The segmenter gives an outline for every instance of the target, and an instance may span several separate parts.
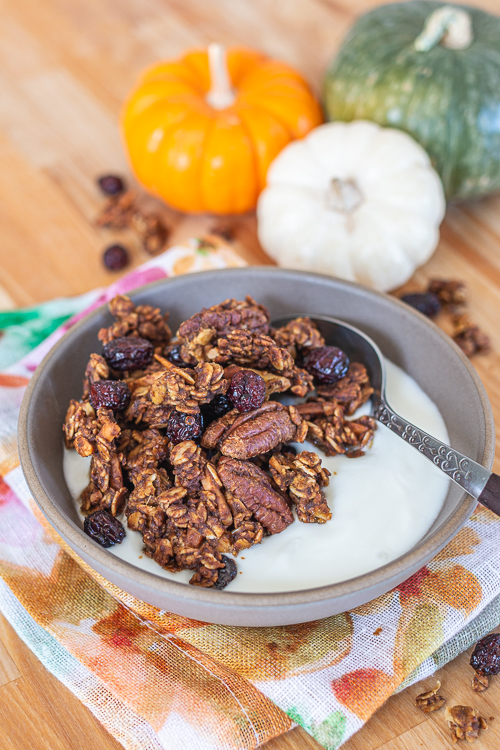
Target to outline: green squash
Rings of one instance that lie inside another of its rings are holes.
[[[324,104],[329,119],[346,121],[365,119],[407,131],[426,149],[443,182],[447,198],[466,198],[488,194],[500,189],[500,18],[471,7],[453,6],[422,0],[412,0],[404,3],[382,6],[363,16],[354,24],[326,75],[324,86]]]

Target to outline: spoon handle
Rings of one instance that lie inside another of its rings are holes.
[[[431,461],[452,480],[480,502],[498,515],[500,515],[500,477],[490,472],[478,463],[427,433],[406,420],[393,411],[386,401],[379,397],[373,399],[373,416]]]

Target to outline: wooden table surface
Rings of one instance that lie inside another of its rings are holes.
[[[141,69],[159,58],[176,56],[189,47],[217,41],[227,45],[250,44],[297,66],[317,90],[321,74],[354,17],[380,3],[373,0],[82,0],[1,0],[0,41],[0,309],[28,305],[55,297],[80,293],[117,278],[101,266],[102,248],[120,236],[94,227],[95,216],[102,202],[94,178],[108,172],[129,175],[118,135],[117,116],[121,102]],[[0,750],[78,750],[109,750],[121,747],[74,696],[45,670],[0,616]],[[433,275],[463,279],[469,285],[473,318],[492,338],[493,353],[473,360],[489,394],[497,422],[500,417],[500,331],[497,322],[500,311],[500,201],[499,197],[448,209],[439,250],[407,287],[420,287]],[[419,684],[390,699],[355,737],[344,746],[346,750],[412,750],[421,746],[431,750],[452,746],[441,712],[425,715],[413,707],[413,698],[423,687]],[[473,698],[484,716],[498,719],[476,744],[476,748],[500,748],[500,677],[487,692]],[[450,702],[471,702],[466,653],[438,673]],[[237,250],[251,263],[271,263],[257,243],[254,216],[230,220]],[[210,216],[187,217],[166,209],[164,214],[172,231],[170,242],[198,234],[215,224]],[[267,744],[266,750],[305,750],[320,746],[299,728]],[[473,4],[500,14],[500,0],[468,0]],[[134,266],[146,261],[147,255],[132,242]]]

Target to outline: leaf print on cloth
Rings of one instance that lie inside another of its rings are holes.
[[[0,387],[13,388],[18,388],[26,386],[29,382],[29,379],[23,376],[5,373],[0,373]]]
[[[431,600],[441,601],[456,609],[462,610],[465,616],[471,615],[481,602],[482,596],[482,589],[477,577],[461,565],[455,565],[444,570],[433,571],[426,579],[422,587],[422,597]]]
[[[348,612],[313,622],[287,626],[252,628],[209,625],[203,628],[185,629],[179,634],[182,639],[192,644],[241,676],[253,681],[268,680],[277,680],[309,672],[314,672],[338,663],[350,652],[352,645],[353,623]]]
[[[445,639],[444,627],[448,616],[448,607],[455,609],[465,618],[469,616],[480,606],[482,599],[482,587],[476,576],[460,564],[453,564],[453,559],[445,554],[436,558],[406,581],[395,588],[398,592],[402,609],[395,640],[394,661],[394,670],[400,680],[404,679],[437,649],[442,645]],[[479,540],[475,530],[464,528],[461,540],[452,542],[456,550],[469,550],[471,546],[477,546]]]
[[[470,520],[481,523],[487,524],[498,523],[498,516],[484,506],[478,503],[472,515]]]
[[[332,682],[331,687],[334,694],[338,701],[365,722],[372,714],[392,693],[399,681],[394,677],[376,668],[362,668],[343,675]]]
[[[60,550],[58,561],[49,577],[14,566],[2,566],[2,575],[17,598],[29,610],[36,611],[38,621],[80,662],[96,676],[119,701],[140,715],[158,732],[173,713],[177,713],[217,747],[250,749],[290,729],[292,724],[286,715],[255,688],[218,665],[194,648],[173,637],[164,638],[114,600],[72,560]]]
[[[470,555],[474,553],[475,549],[481,542],[481,538],[473,528],[469,527],[463,527],[458,533],[433,559],[432,562],[434,564],[445,561],[463,555]]]
[[[443,625],[445,618],[443,610],[438,604],[424,603],[418,603],[413,606],[406,608],[401,617],[396,637],[395,644],[394,671],[399,678],[398,682],[409,674],[425,659],[433,653],[444,641]]]
[[[98,663],[92,671],[99,669],[107,684],[113,684],[123,699],[130,701],[157,731],[172,712],[180,713],[185,721],[195,727],[202,723],[206,731],[224,747],[251,747],[269,737],[271,725],[279,724],[281,733],[292,726],[282,712],[250,685],[234,677],[195,648],[185,644],[174,636],[165,639],[119,604],[112,614],[93,625],[92,631],[99,636],[100,646],[94,646],[94,657]],[[125,657],[127,665],[126,671],[121,666]]]
[[[423,583],[430,574],[430,570],[425,566],[405,581],[395,587],[395,591],[398,591],[401,604],[403,605],[412,600],[419,597],[421,593]]]
[[[333,712],[325,719],[319,723],[307,716],[297,708],[293,707],[286,712],[290,719],[307,731],[327,750],[337,750],[343,740],[346,729],[346,718],[344,714],[337,710]]]

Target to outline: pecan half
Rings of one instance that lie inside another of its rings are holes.
[[[237,460],[223,456],[218,463],[218,474],[225,487],[247,507],[254,515],[257,521],[271,534],[275,534],[284,530],[293,520],[293,515],[282,495],[273,489],[269,478],[264,472],[252,463]]]
[[[280,443],[296,440],[298,431],[304,432],[293,420],[302,425],[302,420],[299,415],[292,411],[293,419],[288,408],[277,402],[267,401],[260,408],[239,415],[226,430],[225,426],[233,419],[233,411],[229,413],[211,425],[203,436],[202,443],[204,447],[217,446],[223,455],[242,460],[248,459],[271,450]],[[225,419],[224,432],[220,433],[220,427]],[[216,434],[220,434],[219,438],[214,440]]]

